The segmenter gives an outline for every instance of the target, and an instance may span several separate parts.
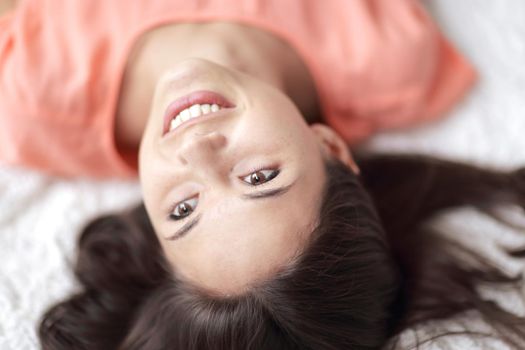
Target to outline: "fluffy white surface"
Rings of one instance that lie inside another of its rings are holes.
[[[36,326],[42,313],[48,306],[72,292],[77,287],[70,270],[75,254],[75,240],[80,229],[89,219],[106,212],[123,208],[138,201],[141,192],[135,182],[94,182],[83,180],[67,181],[46,177],[33,172],[3,166],[0,170],[0,350],[26,350],[38,348]],[[480,81],[469,97],[444,120],[420,128],[379,135],[365,145],[365,149],[395,152],[417,152],[457,159],[493,167],[511,168],[525,164],[525,21],[525,2],[514,0],[425,0],[427,5],[445,32],[472,61],[480,72]],[[436,225],[451,231],[464,233],[461,238],[483,250],[510,272],[522,271],[522,265],[506,258],[494,248],[496,244],[508,246],[525,244],[525,237],[471,210],[461,210],[436,220]],[[461,336],[450,336],[424,346],[430,349],[506,349],[500,342],[486,340],[474,340]],[[504,307],[523,313],[523,307],[519,295],[499,290],[483,289],[487,295],[501,302]],[[454,322],[450,321],[427,325],[422,332],[428,334],[442,327],[459,327],[463,321],[482,329],[484,325],[476,320],[476,315],[468,314]],[[508,208],[506,212],[517,220],[525,221],[516,210]],[[413,334],[408,332],[405,339],[409,341]]]

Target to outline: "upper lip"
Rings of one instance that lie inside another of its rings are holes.
[[[236,106],[223,96],[213,91],[202,90],[200,91],[196,91],[181,97],[170,103],[167,108],[164,116],[163,135],[168,134],[171,121],[174,118],[183,110],[195,104],[216,104],[223,108],[232,108]],[[200,117],[183,122],[180,127],[187,123],[193,123],[206,120],[222,111],[209,113],[205,116]]]

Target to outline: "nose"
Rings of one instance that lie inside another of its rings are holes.
[[[195,134],[190,139],[190,140],[180,147],[177,152],[177,157],[182,164],[190,166],[196,170],[200,168],[215,167],[218,163],[218,157],[222,149],[227,145],[227,140],[225,136],[219,132],[212,132],[207,134]]]

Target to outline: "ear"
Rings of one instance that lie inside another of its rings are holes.
[[[349,167],[354,173],[359,174],[359,169],[352,156],[348,146],[342,137],[337,134],[333,129],[323,124],[317,123],[310,125],[310,128],[319,142],[323,152],[327,157],[331,156],[336,158]]]

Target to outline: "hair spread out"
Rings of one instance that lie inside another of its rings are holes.
[[[358,177],[338,161],[326,162],[327,180],[324,190],[318,225],[300,256],[270,279],[240,295],[225,297],[215,296],[176,280],[166,262],[142,204],[129,212],[98,218],[86,227],[79,240],[79,254],[75,272],[83,287],[82,291],[48,310],[40,323],[39,335],[44,349],[145,350],[180,349],[184,350],[311,349],[335,350],[395,348],[397,336],[404,330],[427,321],[447,319],[464,311],[475,310],[491,325],[499,337],[516,349],[525,346],[525,320],[502,309],[494,302],[484,299],[475,288],[479,283],[514,284],[520,281],[519,277],[506,276],[479,253],[449,241],[424,224],[445,209],[469,205],[487,212],[499,204],[514,204],[525,208],[525,170],[506,173],[486,170],[467,165],[418,156],[375,156],[359,160],[361,173]],[[524,251],[517,249],[511,255],[519,258]]]

